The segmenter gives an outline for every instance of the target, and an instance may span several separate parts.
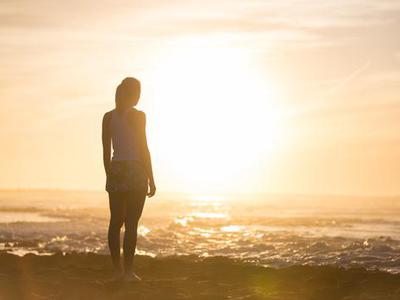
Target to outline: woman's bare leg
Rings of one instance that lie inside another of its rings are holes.
[[[110,221],[108,232],[108,243],[111,256],[114,267],[115,273],[122,273],[122,268],[120,260],[120,234],[121,228],[124,222],[126,209],[126,197],[125,193],[121,192],[109,192]]]
[[[138,191],[131,191],[127,197],[126,202],[125,226],[124,241],[123,247],[124,253],[124,266],[125,274],[131,274],[133,267],[133,260],[136,248],[137,240],[137,235],[138,223],[142,213],[146,197],[146,193]]]

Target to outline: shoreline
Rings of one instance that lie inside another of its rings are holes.
[[[257,266],[224,257],[199,258],[191,255],[152,258],[148,256],[135,256],[136,273],[144,280],[138,283],[123,283],[110,281],[113,272],[109,255],[89,254],[57,254],[49,256],[39,256],[30,253],[22,257],[3,253],[0,256],[0,299],[87,299],[91,297],[95,299],[254,299],[295,300],[312,299],[318,300],[341,299],[374,299],[390,300],[400,299],[400,276],[380,271],[370,271],[360,268],[345,269],[332,266],[295,266],[278,269]]]

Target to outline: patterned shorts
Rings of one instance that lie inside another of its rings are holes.
[[[109,192],[137,191],[141,191],[146,194],[148,187],[148,180],[143,164],[139,161],[132,160],[120,161],[112,160],[111,162],[110,171],[106,181],[106,191]]]

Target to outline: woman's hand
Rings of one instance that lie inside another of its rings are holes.
[[[150,182],[149,184],[149,188],[150,188],[147,194],[148,197],[151,197],[155,195],[156,191],[156,187],[154,183],[155,182]]]

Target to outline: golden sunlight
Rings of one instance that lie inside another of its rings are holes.
[[[400,34],[400,1],[390,0],[263,1],[259,0],[191,1],[102,1],[0,0],[1,65],[0,152],[0,299],[149,299],[274,299],[387,300],[400,299]]]
[[[172,171],[185,187],[192,191],[211,193],[239,183],[242,171],[252,166],[261,157],[270,156],[278,150],[276,146],[283,137],[279,125],[278,94],[276,89],[265,73],[257,67],[257,62],[245,49],[220,48],[203,45],[192,45],[188,43],[164,50],[159,56],[159,64],[150,71],[153,94],[154,100],[155,140],[162,144],[162,156],[167,158],[171,165]],[[191,176],[185,176],[189,171]]]

